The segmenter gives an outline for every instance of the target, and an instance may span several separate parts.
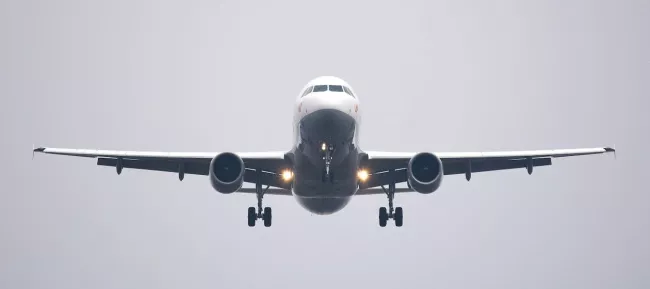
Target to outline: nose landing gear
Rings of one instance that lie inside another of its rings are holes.
[[[332,160],[332,155],[334,151],[334,146],[330,144],[329,146],[325,143],[323,143],[321,148],[324,153],[323,160],[325,161],[325,165],[322,176],[322,181],[324,182],[328,182],[333,183],[334,178],[332,173],[330,169]]]
[[[393,203],[395,192],[395,182],[391,181],[388,186],[388,190],[386,190],[385,186],[381,186],[383,191],[385,192],[388,198],[389,204],[388,210],[386,207],[381,207],[379,210],[379,223],[380,227],[386,227],[388,219],[394,219],[396,227],[401,227],[403,224],[403,211],[402,207],[394,208]],[[393,174],[392,169],[388,174]]]

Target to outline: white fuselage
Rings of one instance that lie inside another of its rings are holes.
[[[320,77],[311,81],[305,86],[296,100],[293,125],[294,133],[294,168],[293,193],[301,205],[311,212],[319,214],[330,214],[342,209],[356,192],[358,188],[357,172],[359,167],[359,133],[360,115],[359,100],[347,83],[337,77]]]

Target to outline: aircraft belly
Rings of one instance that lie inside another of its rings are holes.
[[[358,166],[358,151],[354,143],[355,120],[347,114],[334,110],[324,110],[315,112],[303,118],[300,124],[301,142],[294,151],[294,175],[293,194],[304,208],[313,213],[320,214],[330,214],[339,211],[345,207],[358,188],[357,172]],[[333,144],[335,148],[332,154],[332,160],[329,167],[330,178],[324,179],[323,175],[325,171],[324,153],[321,146],[323,142],[327,144]]]

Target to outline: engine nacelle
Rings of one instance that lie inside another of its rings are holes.
[[[238,190],[242,187],[244,179],[245,165],[243,160],[237,154],[225,152],[226,153],[221,153],[213,158],[210,164],[209,171],[209,175],[210,181],[214,189],[221,193],[228,194],[232,193]]]
[[[412,157],[408,164],[407,171],[408,178],[407,181],[409,187],[419,193],[426,194],[432,193],[440,187],[444,173],[443,172],[443,167],[442,162],[438,157],[431,153],[423,152],[425,153],[420,153]]]

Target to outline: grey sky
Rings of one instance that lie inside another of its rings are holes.
[[[650,1],[401,1],[189,1],[5,1],[0,2],[0,106],[2,156],[0,204],[0,288],[306,288],[552,288],[650,288],[650,197],[644,179],[648,177],[650,50]],[[181,151],[257,151],[290,149],[293,100],[307,80],[320,75],[338,75],[349,82],[360,96],[364,114],[361,143],[365,150],[410,151],[465,151],[564,148],[617,145],[618,156],[591,156],[560,160],[528,177],[525,170],[478,174],[468,184],[462,176],[446,177],[440,190],[432,195],[399,195],[395,201],[405,209],[405,227],[377,226],[377,208],[387,205],[385,196],[357,197],[341,212],[331,216],[312,216],[291,198],[268,196],[264,202],[274,208],[273,228],[246,227],[246,207],[256,204],[253,195],[218,195],[205,177],[189,176],[181,183],[174,174],[128,170],[118,177],[112,169],[97,167],[93,160],[41,155],[31,161],[31,144],[60,147]]]

